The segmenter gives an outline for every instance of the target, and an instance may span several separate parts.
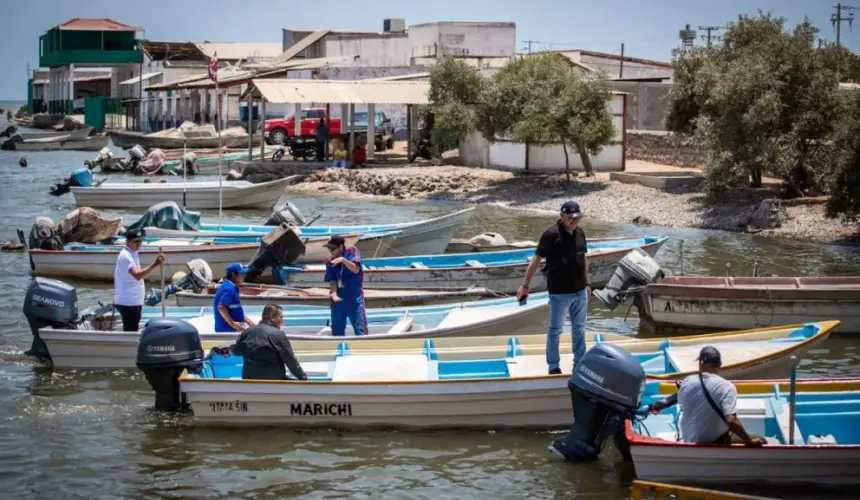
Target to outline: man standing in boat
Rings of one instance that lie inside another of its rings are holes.
[[[114,306],[121,316],[123,325],[123,331],[138,331],[144,302],[145,290],[144,279],[165,262],[162,254],[158,255],[153,263],[146,267],[141,267],[138,253],[143,241],[143,235],[133,229],[126,233],[126,243],[120,252],[116,263],[114,275],[115,290],[114,299]]]
[[[572,338],[574,361],[582,359],[586,353],[585,332],[588,305],[591,293],[591,284],[587,258],[587,243],[585,233],[578,225],[582,214],[579,204],[573,200],[563,203],[558,221],[545,231],[540,238],[536,251],[527,268],[524,280],[517,293],[517,298],[522,302],[528,297],[531,280],[540,266],[542,260],[547,260],[543,272],[546,279],[550,302],[550,314],[546,345],[546,358],[549,374],[561,374],[559,346],[559,339],[563,326],[565,316],[569,315],[572,327]]]
[[[226,275],[217,289],[213,302],[215,325],[215,332],[242,332],[245,326],[255,326],[254,322],[245,316],[240,299],[240,287],[250,269],[235,261],[226,267]]]
[[[356,336],[366,335],[368,331],[363,294],[363,274],[360,251],[354,247],[346,248],[344,238],[339,235],[333,235],[326,245],[332,254],[326,263],[325,281],[329,283],[330,289],[331,311],[331,327],[333,336],[344,336],[348,319]]]

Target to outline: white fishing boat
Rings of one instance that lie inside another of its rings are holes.
[[[141,265],[146,266],[153,263],[161,248],[165,257],[164,274],[169,278],[177,272],[187,272],[186,263],[194,259],[203,259],[210,265],[215,281],[223,278],[226,265],[235,262],[247,263],[253,259],[260,247],[260,243],[234,244],[215,244],[212,240],[167,239],[148,239],[139,252]],[[117,257],[122,245],[97,245],[73,243],[65,246],[64,250],[51,250],[29,249],[34,274],[41,277],[72,278],[91,280],[113,280]],[[304,242],[305,254],[298,259],[313,262],[323,261],[331,255],[326,248],[327,238],[314,238]],[[146,280],[152,282],[160,281],[160,272],[150,273]],[[346,235],[344,239],[355,243],[359,240],[357,235]]]
[[[297,181],[300,176],[292,176],[287,178],[256,184],[245,181],[202,181],[184,182],[180,181],[162,182],[107,182],[91,187],[70,187],[78,206],[86,206],[96,208],[109,208],[132,209],[148,208],[157,202],[172,201],[190,210],[219,209],[219,198],[223,208],[256,208],[271,209],[282,194],[286,186]]]
[[[335,234],[355,234],[399,232],[398,236],[388,247],[378,248],[359,248],[365,253],[372,251],[371,255],[379,257],[413,255],[432,255],[444,252],[454,234],[467,223],[475,209],[470,208],[432,219],[401,223],[351,226],[314,226],[297,228],[301,236],[321,236]],[[202,223],[198,232],[198,236],[213,237],[244,237],[264,235],[271,230],[270,226]],[[174,236],[183,232],[177,230],[148,227],[144,229],[148,235],[163,237]]]
[[[438,427],[567,427],[571,421],[570,395],[567,385],[572,360],[570,354],[562,355],[563,375],[548,375],[544,353],[517,350],[518,340],[511,340],[513,347],[494,353],[437,353],[433,341],[427,341],[423,354],[353,354],[349,346],[332,353],[298,354],[309,381],[262,381],[241,379],[242,358],[234,354],[213,353],[197,373],[184,372],[179,379],[180,387],[191,407],[197,424],[235,426],[384,426],[433,428]],[[799,356],[825,339],[838,322],[783,327],[780,337],[773,328],[770,332],[771,340],[735,341],[731,332],[720,337],[681,338],[689,344],[675,348],[676,339],[661,339],[620,344],[641,363],[647,376],[658,379],[679,379],[694,373],[697,368],[691,365],[696,352],[705,345],[712,345],[723,351],[724,375],[731,378],[743,378],[759,375],[762,362],[776,361],[786,367],[791,355]],[[145,371],[149,380],[160,368],[153,366]],[[680,357],[674,355],[674,349],[681,349]]]
[[[388,289],[414,289],[447,287],[462,288],[473,286],[485,287],[498,293],[514,294],[522,283],[528,264],[535,250],[527,249],[498,252],[485,252],[368,259],[363,259],[363,283],[367,288]],[[648,236],[588,243],[588,264],[593,287],[601,287],[610,279],[620,260],[633,248],[639,248],[653,256],[668,238]],[[306,264],[299,266],[280,268],[283,283],[294,286],[314,286],[324,281],[325,265]],[[531,284],[534,291],[542,291],[546,286],[543,273],[536,273]]]
[[[49,132],[45,131],[31,132],[25,132],[17,131],[15,132],[25,140],[39,139],[68,137],[72,140],[78,140],[86,138],[91,134],[93,127],[85,127],[71,131],[55,131]]]
[[[790,410],[790,382],[786,379],[755,382],[739,382],[735,384],[738,390],[737,414],[747,431],[766,438],[767,444],[760,447],[707,445],[679,442],[678,419],[685,418],[677,406],[628,425],[626,433],[637,476],[646,480],[720,484],[737,483],[817,484],[822,485],[857,486],[860,482],[860,379],[813,379],[797,381],[794,414]],[[659,389],[646,392],[643,403],[652,403],[678,390],[673,384],[655,384]]]
[[[11,145],[12,150],[26,152],[55,151],[98,151],[107,146],[110,140],[107,135],[101,135],[79,138],[74,138],[71,134],[64,136],[22,140]]]
[[[519,306],[514,298],[502,299],[496,303],[474,303],[465,308],[452,303],[448,308],[433,307],[427,312],[422,312],[421,307],[390,311],[385,309],[367,310],[368,336],[354,337],[351,326],[347,326],[347,334],[353,342],[368,342],[378,338],[393,339],[455,337],[477,337],[521,333],[544,329],[548,312],[548,296],[544,294],[527,305]],[[120,321],[111,322],[112,330],[99,330],[95,328],[107,326],[102,319],[95,323],[89,322],[85,328],[77,330],[52,329],[48,328],[39,330],[39,335],[47,346],[55,367],[72,368],[134,368],[140,333],[115,331]],[[319,311],[314,309],[285,312],[283,329],[292,341],[317,341],[337,339],[331,335],[330,310]],[[183,319],[196,328],[202,342],[233,343],[238,337],[238,333],[215,333],[213,313],[202,311],[197,317]],[[256,322],[260,321],[260,310],[246,315]]]

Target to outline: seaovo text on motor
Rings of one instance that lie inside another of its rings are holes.
[[[41,296],[33,293],[32,297],[33,301],[44,304],[52,306],[61,308],[65,307],[65,302],[57,299]]]

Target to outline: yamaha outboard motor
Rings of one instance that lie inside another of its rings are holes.
[[[192,372],[198,372],[203,365],[204,353],[199,334],[196,328],[188,322],[170,318],[155,318],[148,321],[141,333],[138,346],[136,365],[140,369],[155,392],[155,406],[157,410],[172,412],[185,410],[188,406],[184,396],[180,391],[179,378],[182,372],[187,369]]]
[[[307,224],[307,222],[300,210],[292,202],[285,202],[276,206],[264,225],[271,226],[278,226],[284,223],[292,225],[302,226]]]
[[[23,308],[23,312],[27,319],[33,336],[31,348],[25,354],[50,361],[50,356],[47,347],[40,337],[39,332],[40,328],[50,327],[60,329],[77,329],[79,321],[76,289],[70,285],[60,281],[36,277],[30,284],[26,293]]]
[[[604,289],[592,291],[592,295],[600,300],[607,309],[614,310],[618,304],[625,301],[631,295],[636,299],[645,286],[656,282],[666,276],[657,262],[648,254],[640,248],[635,248],[622,258],[613,276]]]
[[[252,270],[246,276],[246,282],[253,282],[268,268],[275,268],[279,266],[292,266],[305,251],[305,245],[295,229],[286,224],[282,224],[267,235],[262,238],[257,253],[247,266]]]
[[[574,421],[571,431],[564,437],[555,441],[549,449],[572,461],[591,461],[597,459],[607,438],[623,431],[623,422],[634,416],[640,405],[646,379],[644,369],[632,354],[617,345],[601,343],[589,350],[581,362],[577,362],[573,373],[568,382],[573,408]]]
[[[207,262],[202,259],[195,259],[186,263],[189,272],[185,276],[166,286],[164,290],[156,289],[151,289],[146,298],[145,303],[148,306],[156,306],[163,300],[181,290],[189,289],[195,292],[198,292],[209,285],[213,279],[213,274],[210,267]]]

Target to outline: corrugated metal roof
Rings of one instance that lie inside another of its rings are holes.
[[[429,78],[430,74],[429,72],[422,72],[420,73],[416,73],[401,75],[382,77],[373,78],[367,79],[361,81],[368,82],[398,81],[404,81],[424,79]]]
[[[214,57],[216,53],[219,60],[234,60],[254,58],[258,58],[269,59],[278,57],[283,52],[281,43],[199,43],[195,44],[206,56],[210,58]]]
[[[144,74],[142,77],[135,77],[126,80],[119,83],[119,85],[131,85],[139,83],[141,81],[145,81],[162,74],[164,72],[153,72]]]
[[[131,26],[115,21],[109,18],[78,18],[76,17],[56,26],[55,29],[61,30],[84,31],[142,31],[142,27]]]
[[[355,104],[428,104],[429,82],[405,82],[330,80],[302,80],[294,79],[274,80],[254,79],[253,83],[258,90],[269,102],[301,104],[308,103]]]

